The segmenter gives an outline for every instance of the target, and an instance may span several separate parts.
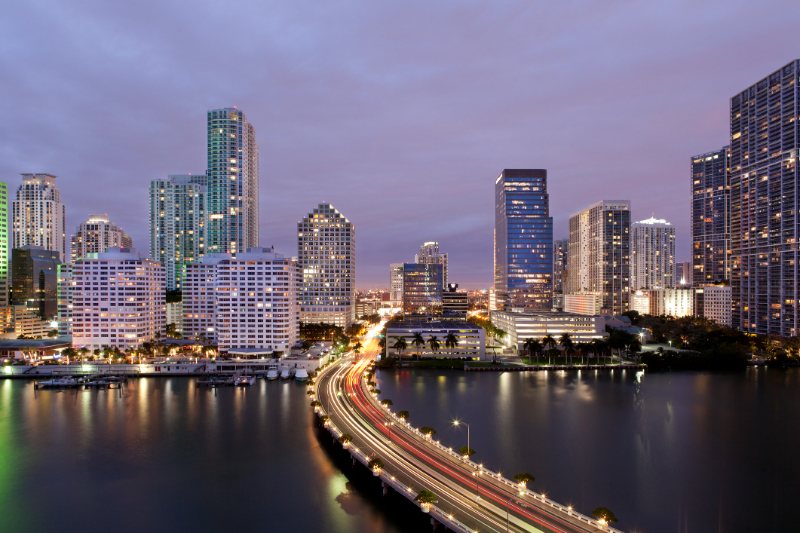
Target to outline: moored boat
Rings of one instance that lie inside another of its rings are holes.
[[[235,383],[236,386],[248,386],[253,385],[257,377],[250,375],[241,375],[236,378]]]
[[[308,375],[307,371],[303,368],[298,368],[295,373],[295,379],[300,382],[304,382],[308,379]]]
[[[280,374],[280,378],[283,379],[288,379],[291,377],[290,372],[288,368],[284,368]]]

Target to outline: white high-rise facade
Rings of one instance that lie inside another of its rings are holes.
[[[254,129],[243,112],[235,108],[208,110],[207,124],[208,225],[206,235],[206,251],[210,253],[230,253],[234,255],[251,247],[257,247],[259,240],[259,152]]]
[[[355,242],[354,227],[350,221],[329,204],[321,204],[298,223],[298,260],[302,270],[302,287],[300,293],[301,319],[302,323],[327,323],[347,328],[355,319]]]
[[[72,268],[72,320],[73,346],[93,349],[108,346],[124,349],[134,348],[154,339],[157,332],[163,336],[166,327],[165,294],[166,289],[164,266],[160,263],[146,258],[133,249],[112,248],[103,253],[94,253],[77,261]]]
[[[8,281],[10,268],[10,256],[8,226],[8,185],[4,182],[0,182],[0,327],[4,328],[8,320],[9,314],[7,310],[10,304],[8,295],[9,291]]]
[[[216,265],[216,288],[217,292],[216,319],[216,329],[218,345],[221,351],[238,350],[250,350],[254,352],[288,352],[299,337],[298,286],[300,279],[299,268],[296,262],[274,252],[273,248],[251,248],[232,259],[222,259]]]
[[[70,262],[74,264],[79,259],[87,256],[91,253],[100,253],[105,252],[107,248],[133,248],[131,237],[109,219],[109,215],[99,214],[90,214],[88,220],[80,224],[76,229],[76,233],[70,239]]]
[[[415,258],[415,263],[442,264],[443,280],[443,290],[447,288],[448,282],[448,253],[440,253],[438,242],[431,241],[423,244],[420,248],[420,253]]]
[[[205,255],[208,200],[207,179],[206,175],[170,175],[166,180],[152,180],[150,186],[150,257],[154,260],[160,261],[165,265],[167,290],[182,289],[181,280],[185,266]]]
[[[632,236],[632,252],[631,287],[632,291],[644,289],[676,288],[675,233],[675,227],[665,220],[651,218],[631,224]]]
[[[217,266],[221,260],[231,260],[231,254],[207,254],[197,261],[187,264],[182,284],[183,328],[182,333],[185,338],[196,340],[203,336],[211,344],[217,344],[217,290]],[[260,281],[264,282],[265,272],[263,267]],[[259,280],[250,280],[255,288]],[[263,282],[261,288],[263,292],[264,287]]]
[[[46,250],[59,252],[61,262],[66,260],[65,207],[60,198],[60,192],[55,183],[56,176],[49,174],[22,174],[24,180],[17,190],[15,199],[12,206],[13,216],[13,248],[19,248],[26,245],[41,246]]]
[[[394,263],[390,265],[390,305],[393,307],[398,307],[402,306],[403,290],[403,263]]]

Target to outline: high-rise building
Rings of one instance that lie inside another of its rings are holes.
[[[441,263],[404,263],[403,268],[403,313],[407,315],[417,314],[422,315],[442,315],[442,287],[441,282],[443,269]]]
[[[722,325],[731,326],[732,315],[731,294],[731,287],[722,285],[708,285],[694,289],[694,309],[695,317],[703,317]]]
[[[458,292],[458,284],[450,283],[442,293],[442,314],[445,319],[466,319],[469,312],[469,300],[468,293],[464,290]]]
[[[164,335],[166,326],[165,273],[163,265],[159,262],[148,259],[134,249],[112,248],[102,253],[90,253],[87,257],[79,259],[72,267],[72,276],[74,283],[72,287],[72,323],[73,345],[94,349],[107,346],[125,349],[139,347],[145,342],[151,342],[157,334]]]
[[[696,287],[730,279],[730,176],[729,172],[730,146],[721,149],[692,157],[691,161],[692,175],[692,197],[691,210],[692,252],[693,273],[691,278],[686,278],[688,282]]]
[[[49,320],[56,317],[58,313],[58,267],[61,262],[59,252],[54,250],[46,250],[39,246],[26,245],[12,250],[12,276],[13,280],[12,301],[13,305],[23,305],[35,311],[40,318]]]
[[[44,249],[58,252],[60,261],[66,261],[65,208],[60,197],[60,192],[55,183],[56,176],[49,174],[22,174],[23,180],[17,191],[12,207],[13,215],[13,248],[20,248],[27,245],[39,246]]]
[[[800,185],[798,165],[800,100],[797,95],[800,78],[800,60],[795,60],[732,97],[730,103],[731,256],[732,323],[734,327],[750,333],[778,335],[788,337],[797,335],[800,317],[798,313],[800,256],[798,250],[799,229],[798,216]]]
[[[8,223],[8,185],[4,182],[0,182],[0,332],[4,329],[6,321],[4,318],[10,316],[8,309],[10,303],[9,298],[9,256],[10,250],[9,246]]]
[[[438,242],[431,241],[423,244],[420,248],[420,253],[415,258],[415,262],[422,263],[441,264],[443,273],[443,284],[442,289],[446,290],[448,283],[448,253],[440,253]]]
[[[568,248],[569,240],[567,237],[566,239],[556,240],[552,243],[554,247],[553,252],[554,263],[553,278],[553,290],[554,294],[563,294],[566,279],[566,275],[568,272],[567,266],[568,258]]]
[[[631,224],[632,258],[631,280],[630,284],[631,290],[646,289],[675,288],[676,284],[675,235],[675,227],[665,220],[652,218]]]
[[[600,295],[602,308],[606,308],[611,314],[618,315],[628,310],[630,297],[631,257],[630,243],[631,205],[629,200],[602,200],[571,216],[569,220],[569,244],[567,294],[587,293]]]
[[[75,283],[72,277],[72,270],[73,264],[59,264],[57,270],[57,296],[58,328],[59,336],[72,336],[72,311],[73,307],[72,292]]]
[[[108,247],[125,248],[132,248],[133,244],[131,237],[109,219],[109,215],[90,214],[88,220],[82,223],[76,228],[76,232],[71,238],[70,257],[73,264],[79,259],[85,257],[90,253],[103,253]]]
[[[287,353],[299,337],[298,285],[300,281],[300,269],[296,262],[274,252],[273,248],[251,248],[232,259],[222,259],[216,264],[217,304],[216,310],[217,316],[216,326],[218,345],[221,351],[239,350],[238,355],[262,355],[266,352]]]
[[[298,223],[298,262],[302,269],[302,285],[300,290],[301,322],[306,323],[324,323],[333,324],[347,328],[355,319],[355,238],[353,224],[329,204],[322,203]]]
[[[244,113],[235,108],[209,110],[207,117],[207,132],[208,224],[206,232],[206,251],[210,253],[230,253],[234,255],[251,247],[257,247],[259,239],[259,156],[254,127],[248,121]]]
[[[692,262],[678,262],[677,265],[677,274],[676,272],[677,285],[684,288],[693,286],[693,273]]]
[[[217,344],[217,315],[216,311],[217,303],[217,266],[221,260],[231,260],[231,254],[207,254],[197,261],[187,264],[182,286],[183,328],[182,332],[184,338],[196,340],[203,336],[211,344]],[[264,281],[265,272],[262,272],[260,281]],[[258,280],[249,281],[255,287]],[[262,282],[261,287],[263,292],[264,286]]]
[[[496,179],[495,184],[494,278],[496,309],[527,308],[550,309],[552,305],[553,285],[553,220],[549,213],[549,196],[547,192],[547,171],[543,169],[504,169]]]
[[[185,265],[197,260],[205,254],[208,202],[207,176],[203,175],[170,175],[166,180],[152,180],[150,186],[150,258],[161,262],[165,265],[167,290],[182,289],[181,282]]]
[[[403,290],[403,263],[392,263],[390,266],[390,305],[393,307],[398,307],[402,306]]]

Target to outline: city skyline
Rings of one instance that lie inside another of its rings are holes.
[[[407,11],[394,6],[369,6],[365,17],[353,17],[355,11],[328,12],[249,9],[248,26],[263,15],[298,26],[297,47],[286,46],[288,36],[277,26],[266,30],[253,46],[206,44],[201,29],[220,16],[222,7],[194,13],[190,21],[170,6],[152,7],[159,16],[122,16],[110,5],[86,13],[80,7],[35,10],[23,4],[11,5],[2,38],[22,54],[9,54],[4,64],[16,73],[0,82],[12,106],[2,108],[9,132],[0,171],[13,189],[23,171],[57,174],[67,209],[66,228],[74,228],[87,213],[107,212],[145,253],[149,227],[140,214],[147,211],[147,183],[168,175],[206,171],[205,121],[208,110],[237,105],[258,131],[261,165],[260,244],[291,254],[296,221],[311,203],[329,202],[346,212],[361,229],[358,288],[386,286],[385,264],[412,257],[421,240],[438,240],[450,255],[452,279],[465,289],[491,286],[492,206],[484,187],[500,168],[548,168],[555,239],[566,238],[568,215],[599,197],[612,179],[619,196],[631,199],[636,221],[655,213],[676,223],[677,261],[689,261],[691,241],[686,160],[692,155],[715,150],[729,143],[728,101],[738,91],[793,59],[793,47],[792,16],[770,24],[745,2],[726,4],[700,6],[689,20],[678,10],[663,12],[656,23],[645,10],[605,4],[603,22],[595,25],[598,6],[576,16],[567,6],[554,6],[549,14],[553,26],[540,28],[537,9],[508,4],[492,16],[469,7],[427,6]],[[267,67],[244,71],[235,82],[207,76],[201,65],[231,55]],[[115,41],[119,47],[91,47],[86,33],[67,31],[69,21],[83,17],[99,38]],[[734,48],[741,37],[754,44],[747,50],[759,61],[743,61],[718,52]],[[744,35],[732,36],[728,31],[730,18],[754,20]],[[424,37],[407,50],[408,24]],[[397,183],[405,183],[391,195],[403,201],[376,203]],[[374,30],[392,19],[400,25],[388,34]],[[146,40],[132,30],[139,22],[148,28]],[[40,84],[48,76],[59,76],[64,84]],[[659,167],[650,167],[653,147],[658,147]],[[579,31],[583,36],[571,42],[560,37]],[[463,42],[463,51],[455,52],[449,42]],[[596,120],[579,120],[591,108]],[[158,57],[155,64],[140,60],[143,55]],[[339,31],[356,37],[342,42]],[[592,77],[591,86],[575,81]],[[130,56],[113,50],[132,48]],[[32,23],[42,31],[25,32]],[[507,39],[493,38],[502,29]],[[456,16],[465,24],[448,23]]]

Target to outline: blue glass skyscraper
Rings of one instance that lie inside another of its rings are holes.
[[[549,213],[549,196],[546,191],[547,173],[546,169],[504,169],[495,181],[496,221],[494,239],[494,269],[496,308],[503,310],[518,308],[552,309],[553,288],[553,220]]]

